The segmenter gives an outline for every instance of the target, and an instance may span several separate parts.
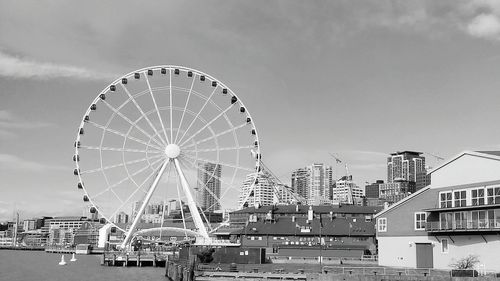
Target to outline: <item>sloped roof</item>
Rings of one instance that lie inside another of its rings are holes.
[[[500,156],[500,151],[476,151],[476,152],[484,154],[488,154],[498,156]]]
[[[427,173],[431,174],[440,169],[459,158],[465,155],[470,155],[474,156],[490,158],[491,159],[500,160],[500,151],[464,151],[450,158],[442,163],[441,164],[430,171]]]
[[[365,222],[364,219],[343,218],[325,219],[322,220],[322,228],[319,219],[315,219],[308,223],[305,218],[297,218],[294,223],[291,218],[280,218],[273,222],[265,222],[261,221],[253,223],[249,223],[245,228],[232,232],[232,234],[261,235],[289,235],[312,236],[319,236],[321,231],[321,235],[328,236],[375,236],[375,231],[374,222]],[[310,228],[310,232],[306,232],[302,231],[302,228]]]
[[[311,206],[315,214],[328,214],[331,212],[335,213],[358,214],[375,214],[379,212],[384,208],[380,207],[367,206],[345,205],[335,206],[333,205],[323,205],[319,206]],[[244,214],[263,213],[267,213],[272,210],[274,214],[307,214],[310,206],[308,205],[277,205],[275,206],[263,206],[256,209],[255,207],[250,207],[232,212],[231,214]]]

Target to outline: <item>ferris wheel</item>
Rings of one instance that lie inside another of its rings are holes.
[[[83,200],[92,204],[90,212],[97,212],[109,222],[115,223],[120,216],[130,216],[128,230],[116,224],[126,235],[122,248],[129,243],[137,224],[144,220],[144,214],[153,213],[162,226],[168,214],[167,202],[174,202],[179,207],[182,217],[183,228],[187,230],[186,221],[194,222],[194,231],[207,240],[212,227],[204,212],[215,212],[240,207],[250,197],[250,191],[241,198],[241,185],[250,174],[260,171],[260,143],[253,119],[239,97],[222,82],[200,71],[180,66],[163,65],[144,68],[129,73],[114,81],[98,94],[88,107],[78,128],[73,159],[76,165],[74,173],[78,178],[78,188],[84,191]],[[162,208],[150,211],[153,202]]]

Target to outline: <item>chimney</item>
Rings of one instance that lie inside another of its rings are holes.
[[[292,222],[295,222],[295,216],[292,216]]]
[[[299,210],[299,205],[297,203],[296,208],[295,212],[296,211],[297,214]]]
[[[330,211],[329,215],[330,213],[330,220],[333,221],[333,211]]]
[[[313,220],[313,215],[314,215],[313,211],[312,206],[309,206],[308,215],[308,220],[311,221]]]
[[[389,208],[389,203],[388,202],[384,202],[384,210]]]

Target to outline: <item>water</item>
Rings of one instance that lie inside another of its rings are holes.
[[[100,256],[84,255],[76,255],[77,261],[70,263],[71,255],[65,254],[65,260],[68,264],[63,266],[58,265],[61,259],[61,254],[51,254],[40,251],[22,251],[0,250],[0,281],[23,281],[40,280],[63,281],[80,281],[87,280],[96,281],[100,280],[113,281],[133,281],[137,280],[146,281],[160,281],[169,280],[164,276],[165,268],[145,267],[109,267],[100,265]]]

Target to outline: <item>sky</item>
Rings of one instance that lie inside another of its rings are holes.
[[[73,142],[83,113],[97,94],[117,77],[139,68],[161,64],[181,65],[201,70],[223,81],[243,100],[256,125],[260,140],[263,162],[284,182],[289,182],[291,170],[315,163],[331,164],[339,177],[345,173],[344,163],[359,185],[386,178],[386,157],[392,152],[410,150],[425,152],[429,167],[441,163],[433,155],[449,158],[465,150],[500,150],[499,110],[500,68],[500,2],[491,0],[454,1],[297,1],[240,1],[94,1],[0,1],[0,221],[12,218],[14,208],[25,218],[44,215],[81,214],[84,206],[72,172]],[[338,165],[329,153],[334,154],[344,162]]]

